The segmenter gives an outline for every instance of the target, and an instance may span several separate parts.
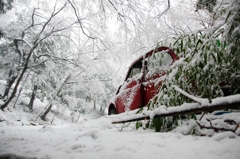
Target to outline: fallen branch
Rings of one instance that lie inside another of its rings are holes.
[[[62,89],[65,84],[71,79],[71,75],[68,75],[64,81],[58,89],[54,96],[52,98],[42,111],[40,112],[34,121],[35,123],[37,119],[41,114],[43,114],[45,110],[46,110],[52,106],[52,101],[56,98],[54,97],[58,96]]]
[[[212,129],[216,132],[221,131],[230,131],[234,133],[235,133],[239,126],[237,123],[236,126],[234,129],[230,128],[218,127],[220,126],[214,125],[214,127],[209,119],[210,125],[211,126],[204,125],[197,121],[198,122],[196,122],[201,129],[203,128],[208,129]]]
[[[226,96],[228,97],[223,97],[212,99],[212,103],[210,104],[206,104],[192,103],[188,106],[183,105],[174,107],[170,107],[166,108],[167,109],[163,111],[159,110],[156,109],[156,110],[144,112],[144,114],[135,114],[131,116],[127,117],[124,118],[126,119],[114,121],[113,120],[112,124],[117,124],[131,122],[143,120],[150,120],[150,119],[163,117],[176,116],[190,114],[194,114],[204,112],[208,112],[212,111],[225,109],[234,108],[240,107],[240,94],[236,94],[238,95]]]

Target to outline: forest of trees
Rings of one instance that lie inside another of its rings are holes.
[[[85,98],[90,97],[104,108],[106,107],[115,90],[123,78],[128,64],[135,58],[158,45],[166,45],[173,48],[178,55],[185,59],[177,66],[169,70],[168,74],[175,73],[173,78],[166,79],[163,90],[158,95],[158,105],[150,103],[152,110],[159,105],[173,106],[179,105],[187,100],[174,90],[172,85],[177,85],[189,93],[192,89],[187,83],[199,78],[198,90],[199,96],[209,99],[222,96],[222,92],[217,84],[227,79],[231,86],[230,90],[232,94],[239,92],[239,46],[240,28],[239,1],[213,0],[208,1],[202,0],[191,1],[155,0],[132,1],[118,0],[95,1],[59,0],[48,1],[40,0],[0,0],[0,80],[6,81],[6,88],[1,94],[1,98],[4,102],[0,106],[3,111],[8,107],[10,102],[16,103],[19,95],[23,93],[31,99],[28,106],[30,112],[34,109],[33,104],[35,98],[49,101],[48,111],[53,104],[68,108],[73,111],[78,110],[78,98]],[[188,77],[187,81],[183,80],[182,76]],[[21,92],[22,88],[29,92]],[[166,94],[170,97],[175,98],[166,98]],[[44,119],[44,115],[40,118]]]

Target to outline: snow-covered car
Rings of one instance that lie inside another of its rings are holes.
[[[142,107],[147,105],[150,100],[158,93],[162,85],[166,71],[173,63],[179,59],[177,55],[174,52],[174,51],[167,47],[160,47],[150,51],[136,60],[129,68],[127,75],[124,82],[118,89],[115,95],[110,103],[108,107],[108,115],[122,113],[128,110],[134,110]],[[150,69],[154,66],[154,69]]]

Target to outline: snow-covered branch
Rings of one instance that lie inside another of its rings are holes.
[[[232,121],[236,124],[233,126],[229,127],[225,127],[214,125],[211,123],[211,120],[208,120],[210,124],[211,125],[206,125],[198,121],[196,122],[198,126],[202,129],[204,128],[207,129],[212,129],[217,132],[220,131],[230,131],[235,133],[239,126],[239,123],[237,123],[234,121]]]
[[[207,99],[199,98],[189,94],[190,93],[188,93],[184,91],[180,88],[177,86],[175,85],[173,86],[175,90],[187,97],[198,103],[202,105],[205,105],[209,104],[209,100]]]
[[[121,118],[121,117],[117,120],[112,122],[112,124],[117,124],[130,122],[144,120],[150,120],[150,119],[163,117],[176,116],[189,114],[193,114],[202,112],[206,112],[224,109],[231,108],[235,108],[240,106],[240,94],[236,94],[238,95],[233,95],[225,97],[221,97],[213,99],[212,98],[212,103],[207,104],[191,103],[186,103],[180,106],[170,107],[165,108],[161,107],[157,108],[152,111],[144,111],[140,114],[135,114],[127,117]]]

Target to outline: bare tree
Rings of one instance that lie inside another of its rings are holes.
[[[28,45],[29,49],[28,50],[22,57],[23,60],[21,62],[22,66],[18,77],[16,81],[16,83],[10,96],[1,106],[1,110],[4,110],[12,100],[14,97],[17,91],[19,85],[22,80],[24,75],[26,71],[29,67],[29,63],[31,58],[33,54],[37,57],[37,53],[35,51],[39,45],[40,44],[45,40],[52,36],[56,33],[63,31],[70,28],[75,22],[72,23],[67,26],[62,27],[58,27],[51,25],[52,22],[57,15],[60,14],[67,5],[67,3],[64,3],[61,7],[57,7],[57,1],[54,6],[53,10],[51,14],[44,22],[40,23],[35,23],[35,18],[40,15],[38,15],[37,10],[39,9],[33,9],[32,18],[32,22],[30,26],[25,29],[22,33],[22,35],[21,39],[14,39],[15,43],[19,41],[23,42],[24,44]],[[37,35],[31,44],[27,42],[24,38],[25,32],[33,28],[37,29],[37,27],[39,31],[38,31]],[[16,45],[17,51],[18,51],[18,45]],[[20,53],[22,53],[21,52],[17,52]]]

